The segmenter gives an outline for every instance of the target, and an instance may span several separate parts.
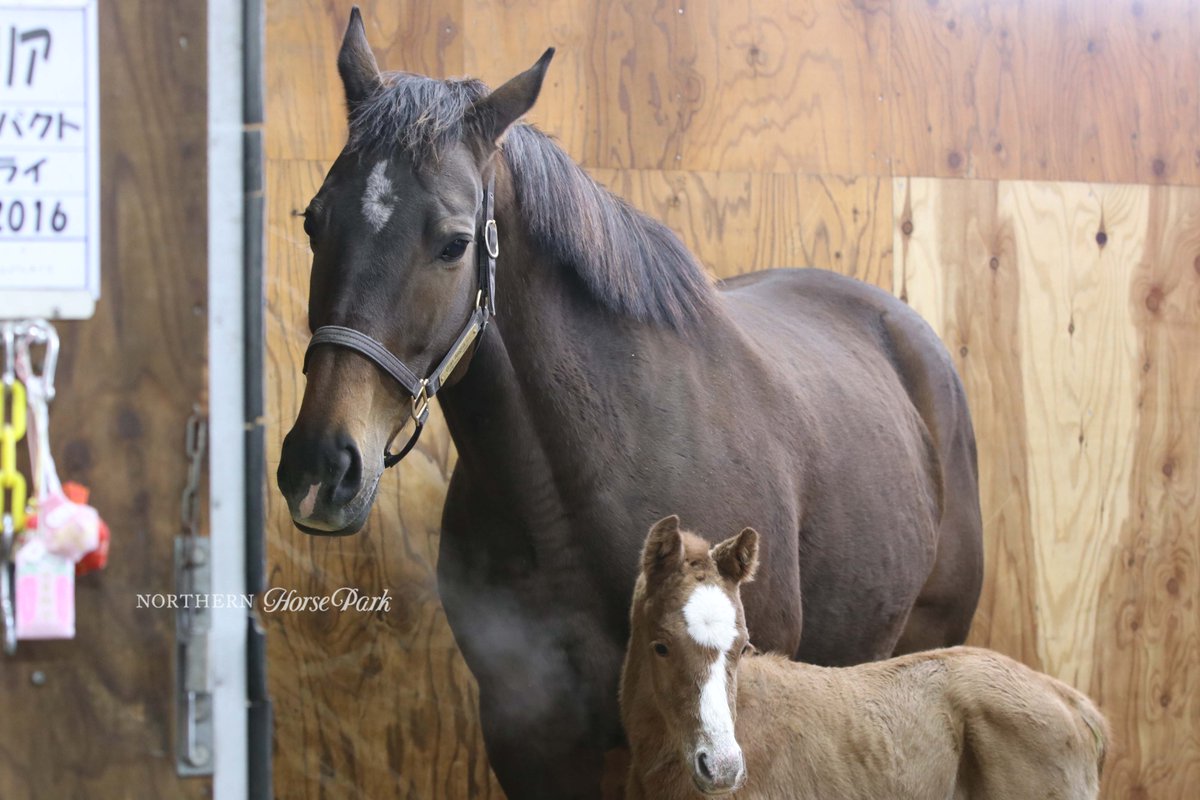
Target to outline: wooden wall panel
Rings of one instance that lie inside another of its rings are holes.
[[[897,280],[911,304],[932,321],[955,352],[969,395],[979,441],[988,568],[984,599],[971,640],[1009,652],[1091,693],[1113,723],[1116,740],[1105,781],[1107,797],[1186,797],[1200,776],[1200,511],[1196,455],[1200,445],[1200,190],[1023,182],[970,182],[914,179],[896,182],[896,195],[907,199],[897,215]]]
[[[852,179],[750,173],[637,170],[592,170],[593,176],[644,212],[670,225],[713,276],[728,277],[744,272],[779,266],[819,266],[856,277],[892,290],[890,184],[871,177]]]
[[[884,101],[889,34],[886,0],[781,3],[729,2],[571,0],[556,3],[543,0],[466,0],[466,71],[495,85],[531,64],[546,46],[560,47],[545,92],[532,118],[561,136],[568,151],[588,167],[888,175],[885,150],[888,126]]]
[[[185,424],[195,405],[206,402],[206,2],[166,4],[151,0],[106,0],[98,4],[101,136],[100,171],[102,295],[92,320],[56,323],[62,342],[50,434],[61,478],[89,484],[92,501],[112,528],[109,567],[76,580],[76,638],[68,641],[21,642],[15,656],[0,655],[0,796],[6,800],[42,800],[46,798],[210,798],[211,779],[176,777],[174,761],[174,612],[137,609],[136,594],[174,591],[173,540],[179,531],[180,494],[186,482]]]
[[[894,95],[892,145],[896,175],[1200,184],[1200,8],[1194,0],[947,0],[924,2],[899,0],[893,4],[892,83]]]
[[[268,111],[265,146],[267,159],[331,159],[345,144],[345,108],[341,84],[336,68],[336,58],[347,23],[350,3],[331,3],[320,0],[267,0],[267,46],[265,83]],[[356,0],[381,67],[444,77],[462,74],[461,4],[408,0]]]
[[[987,182],[895,180],[895,291],[933,324],[954,357],[967,392],[978,433],[983,424],[1002,435],[977,435],[982,510],[985,523],[985,581],[980,605],[973,624],[974,638],[1040,669],[1038,620],[1034,591],[1036,533],[1033,528],[1029,500],[1027,452],[1028,431],[1022,394],[1019,302],[1021,277],[1016,268],[1014,233],[1009,220],[998,218],[996,184]]]

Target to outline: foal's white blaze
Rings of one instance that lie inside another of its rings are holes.
[[[376,233],[382,231],[393,211],[392,203],[387,202],[392,190],[392,181],[386,176],[387,160],[380,160],[372,169],[368,177],[366,188],[362,201],[363,216]]]
[[[726,683],[726,654],[737,637],[736,610],[731,600],[718,586],[707,584],[698,587],[693,591],[683,609],[688,632],[694,641],[704,647],[717,650],[718,654],[701,689],[699,709],[702,732],[704,736],[718,753],[735,753],[739,751],[735,736]]]

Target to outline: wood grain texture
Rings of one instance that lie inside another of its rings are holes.
[[[91,500],[112,527],[112,542],[108,569],[79,579],[76,585],[77,636],[71,641],[22,642],[15,657],[0,656],[0,796],[7,800],[55,798],[210,798],[209,778],[178,779],[174,770],[173,612],[136,609],[136,594],[173,592],[173,540],[179,529],[180,493],[186,482],[185,423],[195,405],[206,400],[206,164],[205,2],[166,4],[150,0],[108,0],[99,4],[101,135],[101,223],[102,295],[93,320],[57,323],[62,340],[57,397],[52,406],[51,439],[62,478],[81,481],[92,487]],[[30,683],[34,670],[44,673],[44,686]]]
[[[892,149],[896,175],[1067,180],[1197,185],[1200,181],[1200,6],[1192,0],[933,0],[922,2],[893,2],[892,80]]]
[[[350,3],[332,3],[321,0],[266,0],[266,60],[265,81],[268,110],[265,150],[267,159],[325,159],[336,155],[345,143],[346,133],[344,98],[335,63],[348,19]],[[422,0],[357,0],[368,36],[382,69],[410,71],[447,78],[462,73],[461,2],[445,3]]]
[[[988,561],[985,593],[971,641],[1005,651],[1072,683],[1095,697],[1114,725],[1115,743],[1106,771],[1104,797],[1188,797],[1200,775],[1200,512],[1196,455],[1200,446],[1200,189],[1021,182],[973,182],[917,179],[897,181],[896,283],[953,348],[968,391],[978,436]]]
[[[671,226],[711,274],[722,277],[779,266],[817,266],[859,278],[892,290],[890,184],[872,177],[850,179],[750,173],[637,170],[592,170],[595,178],[639,209]]]
[[[885,175],[887,122],[884,104],[889,35],[886,0],[775,2],[618,1],[465,0],[465,69],[494,85],[529,66],[547,45],[560,48],[532,118],[561,137],[568,151],[588,167]]]

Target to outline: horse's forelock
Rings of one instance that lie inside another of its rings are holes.
[[[349,131],[348,150],[369,152],[382,151],[407,153],[416,160],[439,160],[442,153],[454,143],[464,139],[471,123],[469,112],[473,104],[488,93],[486,85],[475,79],[441,80],[404,72],[389,72],[382,76],[382,87],[366,99],[352,106],[349,113]]]

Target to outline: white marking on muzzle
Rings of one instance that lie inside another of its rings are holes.
[[[726,675],[726,654],[737,638],[737,613],[732,601],[718,585],[706,584],[698,587],[693,591],[683,609],[688,632],[694,641],[704,647],[717,650],[718,654],[701,689],[699,709],[702,734],[717,753],[730,755],[741,752],[734,735],[734,726],[728,697]]]
[[[701,689],[699,709],[702,733],[718,755],[730,755],[741,752],[736,740],[726,683],[726,655],[722,652],[711,666],[708,677]]]
[[[390,218],[393,211],[393,205],[387,202],[392,189],[392,183],[385,173],[388,164],[387,160],[380,160],[372,169],[368,177],[366,188],[362,201],[362,211],[366,220],[376,233],[382,231]]]
[[[318,496],[321,483],[313,483],[305,496],[298,505],[298,510],[302,519],[307,519],[312,515]]]

